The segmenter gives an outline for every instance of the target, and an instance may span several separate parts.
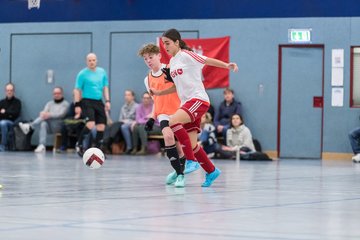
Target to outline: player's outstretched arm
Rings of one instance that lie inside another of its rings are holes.
[[[211,58],[207,58],[205,61],[205,63],[206,65],[218,67],[223,68],[229,69],[235,71],[233,72],[237,72],[238,71],[238,67],[237,64],[232,62],[228,63],[222,61],[217,59]]]

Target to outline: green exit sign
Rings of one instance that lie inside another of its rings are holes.
[[[311,43],[311,29],[289,29],[288,32],[288,39],[290,43]]]

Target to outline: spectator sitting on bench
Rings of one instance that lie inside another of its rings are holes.
[[[132,137],[133,143],[133,149],[131,153],[132,154],[140,155],[144,155],[147,154],[148,134],[156,134],[160,135],[161,134],[161,130],[158,124],[154,125],[152,130],[148,132],[145,129],[146,123],[148,120],[152,115],[153,107],[153,103],[150,95],[148,92],[144,92],[142,100],[142,103],[137,106],[136,111],[136,122],[133,127]],[[138,144],[140,142],[140,149],[138,152]]]
[[[240,114],[234,114],[231,118],[231,128],[227,130],[227,140],[226,145],[222,145],[218,150],[219,156],[221,158],[235,158],[237,150],[241,152],[239,153],[243,153],[256,152],[255,148],[250,130],[246,127]]]
[[[46,143],[47,133],[56,133],[60,131],[63,119],[66,115],[69,105],[69,103],[64,99],[63,94],[63,89],[60,87],[55,87],[53,90],[53,100],[47,102],[43,110],[39,113],[39,117],[30,123],[24,123],[20,122],[19,125],[24,134],[26,134],[37,125],[40,125],[39,140],[39,144],[34,151],[37,153],[45,152],[46,148],[45,145]]]
[[[82,114],[79,116],[75,114],[75,104],[71,103],[69,107],[67,115],[62,124],[61,129],[61,145],[59,149],[56,149],[56,152],[61,153],[66,151],[68,147],[70,147],[74,148],[76,143],[76,139],[78,139],[80,134],[82,130],[85,125],[85,120],[83,115]],[[75,135],[76,137],[75,141],[73,143],[69,142],[69,135]]]
[[[226,139],[227,131],[230,127],[230,119],[233,114],[241,114],[241,103],[235,100],[234,93],[233,89],[227,88],[223,91],[224,96],[224,100],[220,105],[216,111],[215,110],[214,124],[217,130],[218,136],[222,136],[224,138],[223,143],[226,143]]]
[[[9,130],[13,127],[14,121],[19,117],[21,109],[21,101],[17,98],[15,96],[15,88],[13,84],[12,83],[8,83],[5,87],[5,93],[6,97],[2,100],[0,102],[0,119],[1,133],[1,137],[0,152],[6,151],[5,150],[8,144],[8,134]]]
[[[132,150],[133,146],[132,145],[132,139],[131,134],[133,125],[135,122],[136,112],[136,108],[138,104],[135,101],[135,93],[131,90],[126,90],[125,93],[125,102],[120,111],[119,122],[121,122],[121,132],[126,145],[126,149],[125,154],[130,154]]]
[[[201,131],[199,134],[198,138],[199,142],[197,143],[201,145],[208,156],[210,158],[214,157],[216,150],[218,147],[218,145],[216,137],[216,129],[212,122],[212,120],[211,113],[208,112],[202,116],[200,125]]]
[[[354,155],[352,158],[353,162],[358,163],[360,163],[360,127],[355,127],[349,134],[349,138],[350,142]]]

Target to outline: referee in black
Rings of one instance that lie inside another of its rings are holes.
[[[84,136],[90,133],[90,132],[96,125],[96,132],[97,130],[95,141],[96,147],[101,148],[106,124],[106,111],[109,111],[111,107],[109,95],[109,84],[106,72],[103,68],[97,66],[97,56],[93,53],[89,53],[86,58],[87,67],[83,69],[78,73],[74,91],[75,113],[75,118],[80,118],[82,112],[87,120],[86,124],[80,135],[76,145],[76,151],[80,157],[84,152],[83,144]],[[105,100],[105,104],[103,103],[103,99]]]

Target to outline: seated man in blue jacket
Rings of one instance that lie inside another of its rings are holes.
[[[349,133],[349,138],[350,142],[354,155],[352,158],[353,162],[358,163],[360,163],[360,127],[358,127],[354,129]]]
[[[234,96],[234,92],[231,88],[226,88],[223,93],[224,93],[224,100],[220,105],[216,112],[215,110],[214,124],[216,128],[218,135],[223,136],[224,140],[224,143],[226,143],[226,133],[230,126],[230,120],[232,115],[236,113],[237,114],[241,115],[241,103],[235,100]]]

